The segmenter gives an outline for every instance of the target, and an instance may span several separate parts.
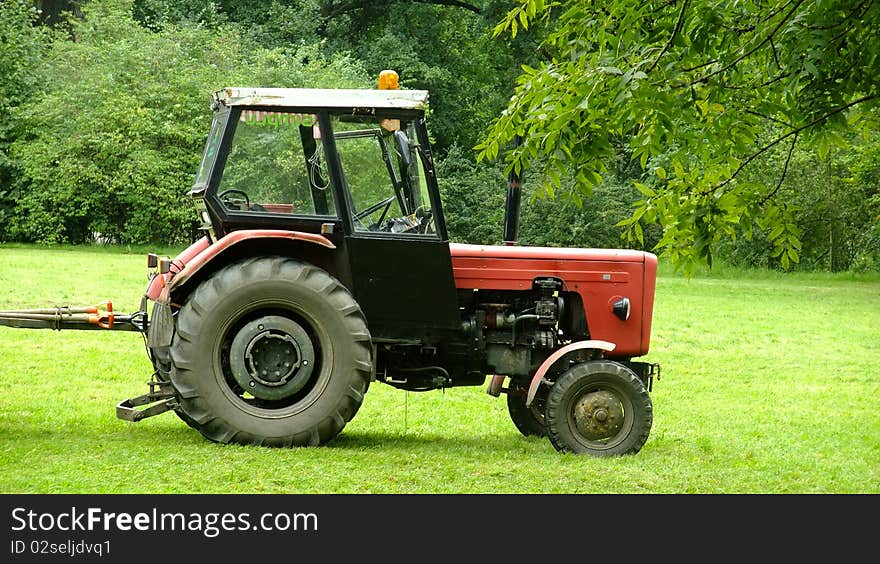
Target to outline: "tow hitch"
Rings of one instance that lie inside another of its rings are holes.
[[[153,378],[148,384],[150,391],[146,394],[125,400],[119,403],[116,408],[116,415],[120,419],[132,422],[137,422],[145,418],[157,415],[173,409],[178,406],[174,391],[170,382],[155,379],[158,374],[154,373]],[[156,404],[141,410],[135,408],[150,404]]]

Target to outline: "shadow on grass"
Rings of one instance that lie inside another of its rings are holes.
[[[61,452],[79,445],[101,445],[105,448],[126,448],[126,442],[131,444],[131,450],[174,447],[185,449],[220,447],[285,451],[298,449],[278,448],[255,445],[224,445],[210,441],[184,423],[136,427],[98,427],[83,420],[81,427],[67,424],[61,427],[31,423],[16,425],[0,424],[0,445],[5,444],[8,448],[29,450],[36,448],[51,452]],[[327,454],[336,453],[387,450],[418,452],[422,454],[439,453],[449,456],[457,454],[470,455],[475,452],[490,456],[514,452],[524,452],[538,454],[555,452],[547,439],[535,437],[525,437],[518,434],[503,435],[489,434],[483,436],[470,434],[461,436],[418,433],[403,433],[392,431],[344,431],[326,444],[316,447],[298,447],[304,449],[327,450]]]
[[[379,448],[398,448],[403,449],[414,448],[427,450],[462,451],[478,450],[487,454],[498,454],[518,450],[553,450],[547,439],[515,435],[506,436],[492,435],[480,436],[470,435],[464,436],[386,432],[378,431],[348,433],[344,432],[323,446],[335,450],[355,450]]]

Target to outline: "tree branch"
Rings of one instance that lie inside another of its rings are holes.
[[[770,20],[785,9],[789,5],[791,4],[792,0],[788,0],[785,4],[779,6],[774,10],[769,13],[763,18],[759,19],[759,24]]]
[[[777,50],[774,42],[771,37],[769,42],[771,47],[773,56],[778,70],[782,70],[782,66],[781,66]]]
[[[744,112],[761,118],[770,121],[772,121],[785,126],[789,128],[795,127],[791,124],[783,121],[777,118],[772,117],[753,110],[744,110]]]
[[[675,39],[682,29],[686,10],[690,0],[684,0],[680,9],[678,17],[669,39],[655,59],[645,72],[649,72],[655,68],[659,63],[664,54],[670,49]]]
[[[454,0],[410,0],[417,3],[425,3],[430,4],[443,5],[465,9],[479,15],[483,14],[481,8],[465,2]]]
[[[753,54],[766,44],[771,41],[773,37],[790,18],[798,8],[805,0],[797,0],[792,7],[763,40],[753,47],[726,65],[721,68],[711,72],[692,81],[689,85],[697,84],[702,82],[706,82],[711,78],[729,70]]]
[[[787,174],[787,173],[794,149],[798,138],[798,134],[794,134],[786,160],[784,164],[784,167],[777,184],[775,188],[762,199],[759,205],[762,206],[776,194],[781,187]]]
[[[708,194],[728,184],[747,166],[759,156],[786,139],[790,137],[799,135],[802,132],[826,120],[830,117],[862,103],[875,99],[880,98],[880,94],[873,94],[858,99],[834,109],[806,124],[792,130],[772,141],[751,154],[746,160],[741,163],[728,179],[704,192]]]
[[[862,2],[853,8],[853,10],[847,14],[839,21],[829,25],[825,26],[814,25],[804,26],[807,29],[818,31],[823,31],[830,30],[843,24],[859,12],[863,12],[858,16],[862,16],[873,1],[874,0],[862,0]],[[864,6],[865,10],[861,11]]]
[[[722,88],[729,90],[748,90],[753,91],[762,89],[775,83],[791,76],[791,73],[783,73],[773,78],[765,81],[759,84],[748,84],[740,86],[732,85],[724,85]],[[679,84],[675,87],[691,87],[687,84]]]

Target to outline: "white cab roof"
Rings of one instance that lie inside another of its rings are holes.
[[[428,92],[424,90],[335,89],[274,88],[228,87],[216,93],[217,98],[226,106],[272,106],[318,108],[322,107],[335,108],[375,108],[424,110],[428,97]]]

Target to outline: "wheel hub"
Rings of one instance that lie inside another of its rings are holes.
[[[263,331],[256,336],[248,343],[245,355],[246,365],[249,373],[255,381],[267,386],[273,387],[280,386],[287,382],[290,378],[301,365],[301,355],[300,348],[296,342],[290,335],[274,333],[270,331]]]
[[[580,434],[589,440],[598,440],[610,438],[617,434],[623,426],[624,416],[622,406],[613,393],[602,390],[586,394],[577,401],[573,410],[574,422]]]
[[[307,332],[297,323],[289,318],[278,316],[264,316],[248,323],[237,333],[231,344],[230,351],[230,366],[233,376],[240,386],[256,398],[272,400],[285,398],[301,390],[309,380],[313,369],[315,358],[314,346]]]

